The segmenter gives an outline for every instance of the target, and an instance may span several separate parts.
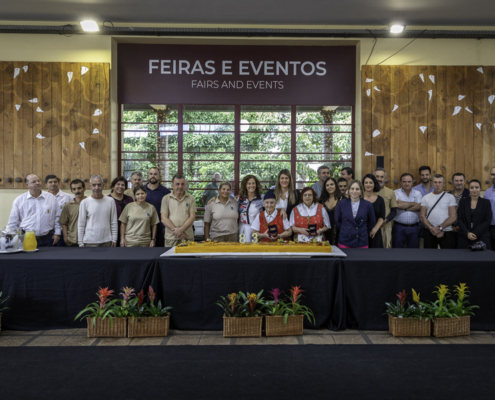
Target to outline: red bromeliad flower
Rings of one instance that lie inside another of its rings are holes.
[[[156,295],[156,294],[153,289],[151,285],[150,287],[149,285],[148,296],[150,300],[152,306],[153,305]]]
[[[109,290],[108,287],[104,288],[99,287],[101,288],[100,289],[97,294],[98,298],[99,296],[100,304],[100,308],[102,309],[105,307],[104,306],[108,300],[108,298],[112,296],[114,291],[115,290]]]
[[[144,291],[143,289],[139,292],[138,297],[138,301],[137,306],[140,307],[143,303],[145,298]]]
[[[292,295],[292,303],[293,305],[296,304],[299,299],[301,295],[304,290],[302,290],[301,291],[300,286],[295,286],[290,289],[290,291]]]
[[[401,305],[402,309],[404,307],[404,303],[405,303],[407,296],[407,292],[406,294],[405,289],[403,289],[403,291],[397,294],[398,299],[399,298]]]
[[[280,295],[283,293],[280,289],[276,288],[278,289],[272,289],[272,291],[268,293],[272,294],[273,297],[275,301],[275,305],[277,305],[279,300]]]

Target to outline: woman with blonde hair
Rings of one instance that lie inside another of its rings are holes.
[[[239,216],[239,234],[244,234],[245,236],[246,242],[250,243],[252,240],[252,235],[253,231],[251,225],[255,220],[259,213],[263,211],[263,205],[264,197],[262,185],[257,177],[253,175],[247,175],[241,180],[240,189],[238,200]]]
[[[348,189],[349,197],[339,201],[335,213],[335,223],[339,229],[338,248],[369,248],[369,238],[368,231],[372,230],[376,223],[375,214],[371,203],[363,199],[364,191],[362,183],[357,180],[352,180]]]
[[[276,209],[285,211],[286,215],[284,219],[291,215],[293,208],[299,204],[299,191],[295,189],[292,177],[290,172],[288,169],[284,169],[279,172],[274,190],[276,198]]]

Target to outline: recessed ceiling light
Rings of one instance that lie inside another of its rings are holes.
[[[392,25],[390,29],[390,32],[393,33],[402,33],[404,29],[404,26],[400,25]]]
[[[83,30],[86,32],[95,32],[100,31],[96,22],[91,20],[86,20],[80,22],[81,25]]]

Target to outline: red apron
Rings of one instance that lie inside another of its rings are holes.
[[[303,228],[307,229],[309,224],[316,224],[317,231],[324,227],[324,223],[322,213],[322,205],[319,204],[315,216],[309,217],[301,216],[297,207],[294,208],[295,216],[295,226],[299,228]]]
[[[279,235],[285,231],[283,224],[283,219],[281,215],[280,211],[277,211],[277,215],[273,221],[269,224],[267,223],[264,212],[263,211],[259,213],[260,225],[260,233],[264,233],[267,232],[268,228],[269,225],[273,226],[274,224],[277,228],[277,232]],[[266,238],[264,238],[260,241],[266,242],[270,242],[273,240]]]

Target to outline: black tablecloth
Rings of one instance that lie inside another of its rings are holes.
[[[153,283],[153,260],[164,252],[164,248],[70,248],[57,247],[53,248],[42,248],[35,253],[0,254],[0,291],[11,298],[7,305],[11,308],[2,314],[2,327],[9,329],[30,330],[84,327],[86,322],[75,322],[74,318],[87,304],[99,300],[95,294],[100,286],[114,289],[117,296],[123,286],[131,286],[139,290]]]
[[[495,276],[495,251],[471,252],[464,250],[392,249],[346,249],[348,257],[344,259],[345,286],[347,301],[347,327],[370,330],[388,330],[388,319],[383,314],[386,308],[385,302],[397,302],[396,294],[405,289],[408,294],[408,301],[412,303],[412,287],[419,293],[422,301],[435,300],[437,296],[432,293],[439,284],[447,284],[452,291],[460,282],[468,284],[471,291],[470,303],[481,307],[474,311],[476,315],[471,318],[471,329],[476,330],[495,330],[494,305],[493,299]]]
[[[275,288],[279,288],[289,294],[288,290],[293,286],[299,286],[304,290],[302,303],[314,311],[316,318],[315,326],[305,320],[305,328],[324,327],[337,330],[344,324],[345,312],[341,259],[333,258],[289,259],[283,258],[263,259],[181,258],[161,258],[156,261],[158,286],[163,291],[162,296],[166,304],[174,307],[171,313],[171,325],[179,329],[192,330],[222,330],[222,309],[215,304],[223,296],[235,292],[259,292],[262,288],[265,299],[272,299],[268,292]]]

